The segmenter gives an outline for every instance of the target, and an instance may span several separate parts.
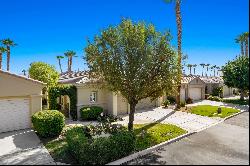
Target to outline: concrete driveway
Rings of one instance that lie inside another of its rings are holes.
[[[34,131],[30,129],[26,129],[28,130],[22,130],[4,133],[0,133],[0,165],[38,165],[55,164],[54,161],[47,150],[42,144],[40,140]]]
[[[217,125],[212,127],[190,136],[172,144],[166,146],[145,156],[143,156],[127,163],[129,165],[182,165],[245,165],[249,165],[249,112],[244,112],[221,123]]]

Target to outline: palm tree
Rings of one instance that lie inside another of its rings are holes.
[[[220,71],[220,67],[218,66],[216,67],[217,71],[217,76],[220,74],[218,72]]]
[[[72,59],[73,57],[77,57],[78,56],[74,56],[77,54],[73,51],[69,50],[63,54],[68,58],[68,72],[69,72],[73,71],[71,70],[72,68]]]
[[[242,34],[238,36],[235,40],[235,42],[240,44],[241,50],[241,55],[244,55],[244,41],[245,39],[244,34],[243,36]]]
[[[205,66],[207,67],[206,77],[207,75],[207,74],[210,64],[206,64]]]
[[[61,55],[55,57],[58,59],[58,60],[61,73],[62,73],[61,58],[62,59],[65,57],[63,56],[59,56]]]
[[[7,71],[9,71],[10,67],[9,68],[10,64],[10,47],[16,46],[18,44],[13,43],[15,42],[8,38],[6,39],[4,39],[1,41],[4,46],[5,44],[7,51]]]
[[[202,66],[202,77],[203,75],[203,71],[206,64],[202,63],[199,65]]]
[[[196,74],[195,70],[197,66],[197,64],[195,64],[191,66],[194,67],[194,76]]]
[[[249,41],[248,43],[249,37],[249,32],[245,32],[244,34],[243,32],[243,38],[245,45],[245,56],[248,56],[248,47]]]
[[[178,77],[177,90],[177,94],[176,98],[177,108],[180,108],[180,97],[181,83],[182,73],[181,69],[182,63],[182,25],[181,8],[181,0],[165,0],[165,2],[169,3],[174,1],[175,3],[175,13],[176,17],[177,31],[178,50],[178,63],[179,67],[178,72]]]
[[[187,64],[188,69],[189,67],[190,74],[191,76],[191,73],[193,65],[191,64]]]
[[[0,71],[2,68],[2,57],[3,53],[4,53],[8,50],[4,47],[0,47]]]
[[[24,75],[25,77],[26,75],[26,70],[24,68],[22,71]]]
[[[214,77],[215,75],[215,71],[217,67],[216,65],[215,65],[211,67],[211,71],[214,70]]]

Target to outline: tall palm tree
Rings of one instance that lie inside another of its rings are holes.
[[[211,66],[211,72],[213,69],[214,73],[214,77],[215,75],[215,71],[217,67],[218,66],[215,65]]]
[[[193,65],[191,64],[187,64],[188,69],[189,67],[190,74],[191,76],[191,73]]]
[[[8,50],[4,47],[0,47],[0,71],[2,68],[2,61],[3,57],[2,59],[3,52],[4,53]]]
[[[196,74],[196,70],[197,64],[195,64],[191,66],[194,67],[194,76]]]
[[[63,54],[68,58],[68,72],[71,72],[72,70],[72,61],[73,57],[78,57],[74,55],[76,55],[76,52],[69,50]]]
[[[245,45],[245,56],[248,56],[248,51],[249,37],[249,32],[245,32],[244,34],[243,32],[243,38]]]
[[[24,75],[25,77],[26,75],[26,70],[24,68],[22,71]]]
[[[206,64],[202,63],[199,65],[202,66],[202,77],[203,75],[203,71]]]
[[[8,38],[6,39],[4,39],[1,41],[4,46],[5,44],[7,51],[7,71],[11,70],[10,69],[10,47],[16,46],[18,44],[14,43],[15,42]]]
[[[217,71],[217,76],[219,76],[220,67],[218,66],[216,67]]]
[[[59,65],[61,73],[62,73],[61,59],[65,58],[63,57],[65,56],[59,56],[61,55],[55,57],[59,60],[58,61]]]
[[[243,34],[239,35],[235,40],[235,42],[240,44],[241,52],[242,57],[244,54],[244,42],[245,38]]]
[[[207,67],[206,77],[207,75],[207,74],[210,64],[206,64],[205,66]]]

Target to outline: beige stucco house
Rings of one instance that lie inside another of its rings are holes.
[[[75,85],[77,89],[77,107],[78,119],[80,116],[80,109],[85,106],[99,106],[103,108],[105,112],[105,113],[117,116],[117,115],[128,114],[129,112],[129,105],[125,98],[123,98],[121,94],[117,94],[106,89],[101,89],[97,88],[96,83],[92,83],[92,80],[89,79],[88,74],[87,72],[77,72],[73,73],[65,73],[60,76],[59,83],[62,84]],[[136,110],[143,110],[141,109],[147,110],[147,109],[155,107],[160,106],[161,102],[161,98],[158,99],[153,101],[149,99],[145,99],[139,102],[136,107]],[[63,109],[67,108],[68,110],[70,104],[69,99],[67,96],[63,96],[57,101],[62,104],[61,105],[62,110]]]
[[[0,70],[0,133],[3,132],[21,129],[30,128],[31,126],[31,120],[30,118],[32,114],[42,109],[42,88],[46,85],[39,81],[35,80],[8,72]]]

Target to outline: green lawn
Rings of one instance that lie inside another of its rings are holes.
[[[222,107],[221,106],[222,112],[221,114],[217,114],[218,106],[202,105],[198,105],[200,106],[195,106],[190,109],[190,111],[191,113],[203,116],[213,117],[217,117],[224,118],[236,113],[240,111],[232,108],[228,108]]]
[[[139,151],[158,144],[171,139],[179,136],[188,132],[174,125],[167,124],[153,123],[151,124],[145,124],[141,125],[137,124],[134,125],[134,131],[136,135],[136,144],[135,151]],[[77,164],[77,161],[71,156],[67,150],[67,144],[65,139],[57,140],[56,138],[49,140],[42,140],[45,146],[55,161],[60,162],[71,164]]]
[[[228,103],[236,104],[241,105],[249,105],[249,99],[245,100],[235,99],[223,99],[223,102]]]

